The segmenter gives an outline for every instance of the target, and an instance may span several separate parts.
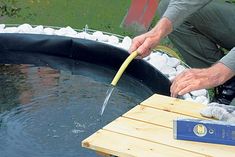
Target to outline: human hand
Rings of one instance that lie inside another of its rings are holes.
[[[150,32],[147,32],[147,33],[140,35],[134,38],[132,41],[131,48],[130,46],[129,52],[132,52],[136,50],[139,54],[140,57],[143,58],[149,55],[150,54],[152,49],[158,44],[159,40],[155,35],[154,37],[154,33]]]
[[[133,39],[132,44],[129,50],[130,53],[136,51],[140,54],[138,55],[143,58],[149,55],[150,54],[152,49],[159,44],[160,40],[170,33],[172,30],[172,24],[170,20],[166,18],[161,18],[163,19],[160,19],[156,26],[150,31],[141,35],[138,36]]]
[[[207,107],[200,111],[200,114],[205,117],[211,118],[215,118],[215,119],[224,121],[232,123],[235,123],[235,106],[231,106],[222,104],[220,104],[213,102],[215,103],[209,103]]]
[[[231,78],[234,74],[231,69],[230,69],[223,64],[222,63],[218,63],[209,68],[201,69],[189,69],[184,71],[178,75],[177,75],[173,81],[170,89],[172,98],[173,97],[177,97],[179,95],[183,95],[192,91],[202,89],[206,89],[214,87],[224,83],[226,81]]]

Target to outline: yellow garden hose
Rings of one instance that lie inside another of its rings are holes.
[[[123,63],[116,74],[111,83],[111,85],[116,86],[117,83],[125,70],[129,64],[134,58],[138,56],[138,52],[136,51],[135,51],[128,56],[128,57]]]

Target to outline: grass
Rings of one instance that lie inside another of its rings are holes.
[[[82,29],[87,24],[89,28],[118,34],[125,35],[133,36],[133,33],[124,29],[125,28],[120,27],[122,21],[128,10],[131,0],[95,0],[20,0],[10,3],[10,2],[15,0],[9,0],[9,5],[21,9],[15,16],[8,17],[6,16],[0,19],[0,23],[15,24],[19,24],[28,23],[32,25],[44,25],[64,27],[69,26],[73,28]]]

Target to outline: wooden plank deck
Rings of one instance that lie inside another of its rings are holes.
[[[155,94],[132,109],[98,131],[83,141],[81,146],[106,154],[123,157],[190,157],[230,157],[235,156],[235,146],[230,146],[215,144],[178,140],[173,139],[173,119],[185,117],[190,118],[198,118],[205,119],[199,113],[201,109],[206,106],[202,104],[195,103],[165,96]]]

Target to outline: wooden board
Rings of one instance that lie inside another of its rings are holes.
[[[185,117],[186,118],[204,118],[199,115],[200,110],[206,105],[186,101],[155,94],[135,107],[89,137],[82,142],[82,146],[93,150],[117,156],[126,157],[169,157],[189,157],[232,157],[235,153],[235,146],[229,146],[216,144],[202,143],[190,141],[177,140],[173,139],[173,119]]]

